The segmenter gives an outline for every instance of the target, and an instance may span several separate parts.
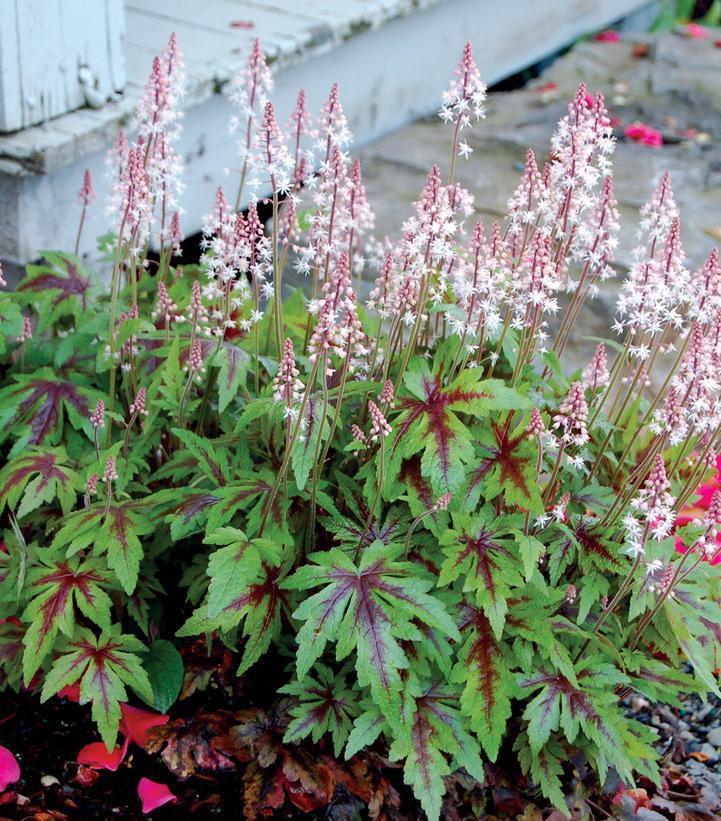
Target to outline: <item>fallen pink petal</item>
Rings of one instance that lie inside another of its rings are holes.
[[[705,39],[709,37],[709,30],[706,28],[696,23],[690,23],[685,26],[684,32],[687,36],[696,39]]]
[[[78,763],[83,765],[92,769],[106,769],[112,771],[116,771],[124,760],[128,747],[128,740],[126,739],[122,746],[116,746],[112,751],[108,751],[106,745],[102,742],[93,742],[83,747],[79,752],[76,759]]]
[[[17,782],[20,778],[21,771],[17,760],[14,754],[4,746],[0,746],[0,792],[6,790],[9,785]]]
[[[79,684],[73,684],[65,687],[60,690],[57,695],[60,698],[75,703],[79,703],[80,697],[80,688]]]
[[[137,790],[142,803],[142,813],[148,814],[169,802],[177,802],[177,798],[166,785],[144,777],[140,779]]]
[[[627,126],[624,130],[624,135],[631,140],[651,147],[660,147],[663,143],[663,138],[660,132],[644,123],[637,122]]]
[[[615,30],[608,30],[596,33],[593,38],[596,42],[600,42],[615,43],[620,41],[621,37],[619,32]]]
[[[132,707],[128,704],[120,704],[120,710],[122,717],[120,721],[120,731],[131,741],[140,747],[144,747],[148,740],[148,734],[153,727],[160,727],[168,723],[169,717],[160,713],[155,713],[150,710],[143,710],[138,707]]]

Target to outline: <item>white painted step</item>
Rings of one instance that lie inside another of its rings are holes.
[[[85,167],[91,169],[99,200],[87,222],[82,251],[93,255],[96,237],[107,230],[103,206],[105,196],[104,157],[120,125],[130,117],[153,61],[175,30],[186,60],[189,90],[180,149],[186,163],[182,226],[187,236],[200,230],[202,216],[209,211],[216,186],[228,181],[222,170],[238,166],[236,143],[226,127],[233,110],[222,88],[244,62],[254,37],[258,36],[273,63],[279,121],[285,122],[300,87],[306,88],[310,110],[319,110],[333,81],[340,82],[341,98],[358,146],[436,109],[466,41],[471,40],[484,79],[491,84],[547,56],[582,34],[592,31],[648,5],[649,0],[316,0],[125,0],[127,87],[123,98],[98,110],[83,109],[11,135],[0,136],[0,258],[21,263],[36,258],[42,249],[73,247],[80,207],[76,199]]]

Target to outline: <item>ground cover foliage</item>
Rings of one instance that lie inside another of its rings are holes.
[[[308,113],[302,91],[287,128],[279,128],[271,99],[272,77],[259,43],[232,88],[240,153],[231,201],[220,188],[207,220],[201,264],[181,264],[182,163],[174,147],[181,123],[182,57],[173,37],[153,67],[130,141],[121,133],[110,156],[115,232],[103,240],[108,285],[73,252],[47,252],[12,293],[0,292],[0,497],[5,537],[0,559],[0,663],[6,688],[27,688],[43,701],[71,692],[91,713],[107,751],[128,735],[127,702],[172,713],[189,662],[178,646],[225,647],[237,676],[249,676],[271,656],[283,672],[274,708],[222,721],[220,745],[202,756],[253,750],[255,771],[283,762],[272,808],[290,798],[300,810],[320,807],[305,757],[317,742],[334,785],[372,754],[397,764],[428,818],[439,818],[444,794],[465,777],[484,783],[490,763],[510,755],[545,801],[566,813],[584,799],[570,788],[572,767],[592,770],[599,781],[659,781],[654,730],[634,720],[621,704],[632,692],[674,705],[683,693],[717,693],[720,493],[678,527],[675,521],[713,470],[720,438],[721,270],[715,251],[695,273],[686,268],[670,178],[638,181],[651,197],[640,213],[638,257],[623,286],[615,325],[582,373],[565,374],[562,358],[580,315],[611,275],[618,220],[612,180],[614,138],[602,96],[580,86],[554,136],[544,164],[531,153],[505,218],[490,227],[473,221],[473,196],[454,181],[457,162],[479,162],[465,136],[484,115],[486,93],[468,45],[439,112],[449,126],[449,156],[432,169],[400,237],[377,239],[358,164],[347,154],[350,136],[336,85],[317,119]],[[186,718],[157,727],[143,742],[156,752],[177,749]],[[393,817],[393,807],[380,800],[377,772],[363,794],[373,817]],[[284,288],[290,267],[307,277],[306,289]],[[94,200],[88,176],[81,191],[82,222]],[[267,230],[258,216],[259,202],[272,211]],[[362,277],[375,281],[363,300]]]

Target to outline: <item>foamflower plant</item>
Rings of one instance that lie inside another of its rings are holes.
[[[580,85],[551,139],[550,158],[541,167],[531,150],[505,217],[489,226],[476,221],[473,195],[456,180],[459,163],[485,161],[468,140],[485,115],[486,92],[468,44],[439,112],[449,131],[448,154],[432,167],[399,236],[378,241],[337,84],[315,118],[302,91],[286,128],[272,103],[272,76],[259,43],[233,85],[240,170],[208,205],[200,262],[181,265],[182,163],[175,147],[182,124],[183,60],[174,37],[156,60],[136,120],[109,155],[114,233],[102,271],[91,271],[74,253],[48,252],[13,292],[0,291],[0,496],[5,548],[0,554],[0,666],[5,686],[31,688],[42,701],[74,685],[112,751],[125,701],[159,702],[152,647],[204,635],[226,644],[235,655],[238,676],[251,676],[261,656],[277,657],[291,708],[285,743],[328,742],[339,758],[377,752],[403,767],[403,777],[430,819],[441,817],[446,778],[461,769],[482,784],[491,762],[525,774],[526,786],[565,813],[584,809],[577,771],[592,770],[603,783],[612,769],[623,782],[659,778],[655,731],[626,714],[622,700],[632,693],[676,704],[683,693],[717,693],[720,496],[676,527],[679,512],[693,510],[695,488],[710,476],[721,444],[721,269],[715,250],[695,273],[687,267],[670,176],[636,181],[650,198],[641,210],[636,259],[621,288],[614,325],[585,368],[570,374],[563,362],[582,316],[614,270],[620,220],[612,186],[615,141],[603,96]],[[92,201],[92,181],[85,176],[78,210],[81,232]],[[147,782],[155,790],[153,802],[173,800],[167,788]]]

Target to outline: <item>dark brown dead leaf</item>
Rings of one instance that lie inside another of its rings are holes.
[[[145,749],[151,753],[159,752],[168,769],[180,780],[184,780],[197,773],[215,773],[235,769],[235,762],[216,748],[214,741],[219,737],[226,735],[233,720],[232,714],[224,711],[218,711],[213,713],[199,713],[189,719],[178,719],[160,727],[153,729]]]

